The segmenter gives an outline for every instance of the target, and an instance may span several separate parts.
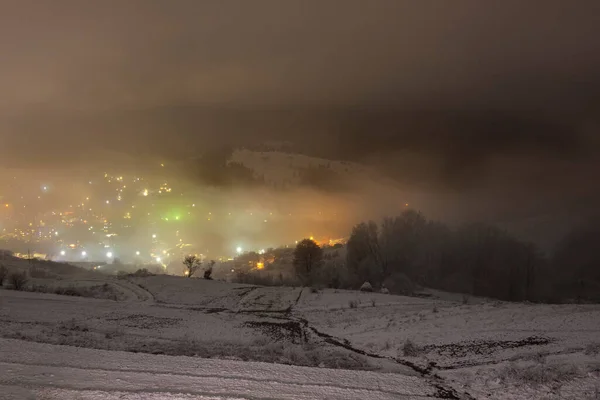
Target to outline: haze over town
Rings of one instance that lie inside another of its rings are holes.
[[[0,14],[0,368],[0,395],[12,399],[263,399],[600,399],[600,211],[600,102],[600,6],[596,0],[525,2],[362,0],[205,0],[6,1]]]

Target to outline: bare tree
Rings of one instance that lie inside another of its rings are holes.
[[[195,255],[188,255],[184,258],[183,263],[186,268],[186,269],[185,273],[188,278],[191,278],[198,269],[200,268],[201,264],[201,260]]]

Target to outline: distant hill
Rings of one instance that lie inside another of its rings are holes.
[[[202,183],[214,186],[264,186],[279,189],[289,189],[305,187],[313,188],[325,191],[338,191],[351,190],[357,187],[351,183],[361,180],[377,181],[385,185],[391,185],[392,181],[387,181],[373,169],[358,163],[316,157],[275,149],[279,148],[286,149],[292,145],[275,143],[254,148],[224,148],[207,152],[198,157],[191,158],[181,163],[185,175]],[[263,148],[269,150],[256,150],[256,148]]]
[[[281,187],[309,186],[324,190],[331,189],[343,189],[345,181],[350,179],[366,178],[373,174],[368,168],[360,164],[342,161],[338,161],[298,154],[276,151],[256,151],[245,149],[237,149],[232,153],[229,163],[242,165],[251,170],[256,178],[270,186]]]

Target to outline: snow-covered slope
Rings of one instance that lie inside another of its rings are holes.
[[[232,153],[230,161],[240,163],[247,167],[252,169],[256,175],[264,177],[266,182],[272,182],[281,184],[285,182],[294,183],[299,183],[299,173],[308,168],[324,168],[345,178],[351,177],[355,179],[361,178],[366,179],[367,177],[375,175],[374,171],[363,165],[356,163],[326,159],[299,154],[295,154],[276,151],[260,152],[243,149],[238,149]]]
[[[600,307],[596,305],[551,305],[511,303],[471,298],[467,302],[446,293],[428,291],[430,297],[421,298],[328,289],[316,291],[307,288],[265,287],[165,276],[110,281],[130,296],[121,301],[0,290],[0,385],[45,390],[33,393],[41,399],[76,398],[161,398],[158,392],[163,389],[165,398],[322,398],[416,398],[433,395],[456,399],[547,399],[599,400],[600,387]],[[90,350],[51,346],[57,344],[84,347]],[[215,389],[228,382],[231,392]],[[232,362],[241,360],[269,362],[269,364]],[[337,373],[322,367],[354,370]],[[117,382],[108,389],[102,379]],[[306,369],[282,364],[313,366]],[[373,374],[374,369],[391,375]],[[364,389],[371,389],[374,394],[365,395]],[[5,341],[16,338],[27,342]],[[106,363],[113,358],[116,365]]]
[[[394,374],[306,368],[271,364],[161,356],[97,350],[26,342],[15,340],[0,339],[0,398],[8,400],[39,399],[57,400],[78,399],[253,399],[334,399],[347,400],[422,399],[431,397],[437,392],[420,378]]]

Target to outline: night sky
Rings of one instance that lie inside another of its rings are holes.
[[[6,1],[0,5],[0,162],[4,167],[63,168],[106,162],[106,154],[142,159],[151,157],[178,158],[201,153],[225,144],[246,146],[273,140],[294,142],[296,151],[334,159],[343,159],[371,164],[406,187],[462,196],[455,204],[470,208],[484,204],[523,220],[534,213],[569,213],[580,217],[594,214],[600,197],[597,174],[600,169],[600,1],[365,1],[361,0],[187,1],[35,1]]]

